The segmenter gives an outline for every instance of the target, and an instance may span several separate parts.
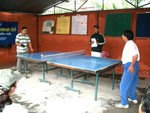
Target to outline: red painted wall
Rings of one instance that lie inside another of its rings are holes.
[[[23,26],[27,26],[28,28],[28,33],[31,38],[32,44],[35,52],[38,51],[70,51],[82,49],[85,49],[87,55],[90,55],[90,50],[89,39],[93,32],[93,25],[97,23],[98,22],[100,27],[100,31],[103,35],[104,34],[105,22],[106,14],[113,13],[121,13],[128,12],[132,13],[132,29],[135,33],[136,25],[136,15],[139,13],[144,13],[148,11],[150,11],[150,9],[141,9],[137,10],[127,10],[109,11],[89,12],[84,12],[79,14],[84,14],[88,15],[88,30],[87,35],[70,35],[72,34],[67,35],[49,34],[43,34],[42,31],[42,27],[43,21],[50,19],[54,20],[56,23],[56,20],[57,16],[61,16],[62,15],[54,15],[40,16],[39,15],[38,20],[36,16],[29,14],[20,14],[12,13],[0,12],[0,21],[3,22],[18,22],[19,27],[18,25],[19,31],[20,33],[22,25]],[[150,43],[150,39],[148,38],[141,38],[135,37],[135,41],[137,44],[139,48],[141,56],[140,65],[140,76],[146,78],[150,78],[150,62],[149,58],[150,54],[149,53]],[[104,46],[103,50],[109,51],[110,56],[108,57],[112,58],[119,59],[121,58],[122,51],[124,44],[121,40],[121,38],[119,37],[107,37],[109,36],[105,37],[107,42]],[[1,48],[0,49],[0,68],[6,67],[7,66],[16,64],[16,47],[14,44],[11,49]],[[118,67],[117,70],[118,74],[122,72],[122,68]],[[70,15],[71,16],[76,14],[64,14],[66,15]]]
[[[31,38],[31,40],[34,50],[37,51],[37,17],[34,16],[30,14],[18,14],[14,13],[0,12],[0,22],[18,22],[18,32],[20,32],[22,27],[24,26],[28,27],[28,33]],[[13,47],[11,48],[0,48],[0,68],[5,68],[3,67],[11,66],[16,64],[16,48],[15,44],[11,46]]]
[[[70,51],[82,49],[85,49],[87,55],[90,55],[90,50],[89,39],[93,32],[93,24],[94,26],[97,22],[99,24],[101,33],[104,34],[105,24],[106,15],[112,13],[119,13],[130,12],[132,15],[132,29],[135,33],[136,27],[136,15],[139,13],[144,13],[148,11],[150,11],[150,9],[142,9],[138,10],[128,10],[108,11],[90,12],[78,13],[88,15],[88,30],[87,35],[70,35],[72,34],[66,35],[50,34],[42,34],[42,27],[43,21],[48,20],[54,20],[56,25],[56,20],[58,16],[62,16],[60,15],[54,15],[40,16],[38,19],[38,26],[39,24],[38,31],[38,40],[39,51]],[[138,45],[141,56],[140,65],[140,76],[146,78],[150,78],[150,62],[149,58],[150,54],[149,55],[150,42],[150,38],[141,38],[135,37],[135,41],[137,44]],[[110,58],[119,59],[121,58],[122,51],[124,44],[121,39],[121,37],[111,37],[105,36],[107,42],[104,46],[103,50],[105,50],[109,52],[110,56],[109,55]],[[123,69],[120,67],[119,67],[116,69],[118,73],[122,73]],[[65,16],[71,16],[76,14],[65,14]]]

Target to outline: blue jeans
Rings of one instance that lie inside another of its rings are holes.
[[[131,100],[136,100],[138,99],[136,95],[136,90],[138,83],[138,79],[139,67],[139,63],[137,62],[135,63],[134,68],[134,73],[130,73],[129,71],[129,67],[131,64],[131,62],[124,64],[124,70],[120,85],[120,89],[121,103],[123,105],[127,105],[128,103],[128,98],[133,99]]]

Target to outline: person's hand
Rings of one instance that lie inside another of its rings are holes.
[[[21,47],[25,47],[25,45],[24,44],[20,44]]]
[[[94,44],[94,41],[91,41],[91,44]]]
[[[134,66],[130,65],[132,66],[129,66],[129,70],[131,74],[132,73],[133,75],[134,71]]]
[[[89,44],[93,44],[94,42],[95,41],[90,41]]]

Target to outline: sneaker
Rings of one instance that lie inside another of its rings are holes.
[[[115,107],[120,108],[124,108],[125,109],[129,108],[129,107],[128,103],[127,105],[122,105],[120,102],[119,104],[115,104]]]
[[[129,98],[128,97],[128,101],[132,102],[133,104],[137,104],[139,102],[137,100],[133,100]]]

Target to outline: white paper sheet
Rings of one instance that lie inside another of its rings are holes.
[[[97,47],[96,39],[94,38],[91,39],[92,42],[91,47]]]

